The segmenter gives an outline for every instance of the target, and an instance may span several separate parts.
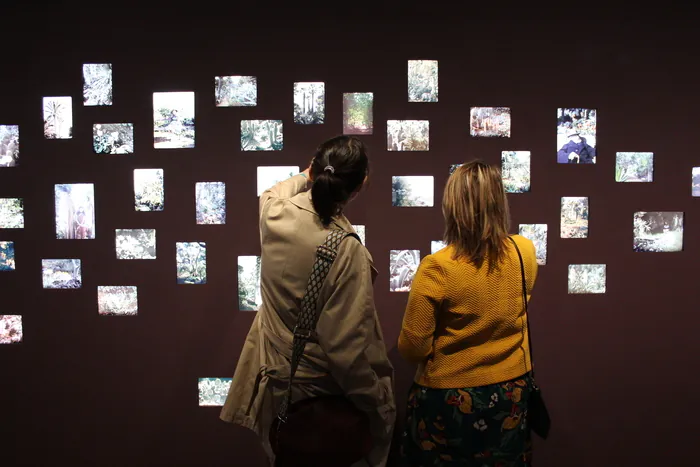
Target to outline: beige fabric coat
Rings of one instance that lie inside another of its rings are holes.
[[[222,420],[244,426],[257,432],[272,463],[274,459],[268,440],[269,429],[285,394],[292,348],[292,332],[313,264],[317,246],[323,243],[328,233],[312,206],[307,178],[297,174],[266,191],[260,197],[261,271],[262,304],[256,315],[243,347],[226,401],[220,415]],[[303,359],[295,375],[293,400],[331,393],[343,393],[370,417],[375,447],[366,460],[355,465],[384,466],[388,455],[395,421],[395,406],[393,389],[394,369],[388,358],[373,298],[373,284],[376,274],[369,251],[356,239],[351,237],[341,243],[338,255],[322,287],[319,303],[322,308],[317,326],[318,343],[307,343]],[[351,223],[342,215],[336,217],[331,227],[354,232]]]

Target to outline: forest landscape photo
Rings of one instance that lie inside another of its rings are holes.
[[[23,342],[23,336],[22,315],[0,315],[0,344],[15,344]]]
[[[283,124],[282,120],[241,120],[241,150],[246,151],[278,151],[282,150],[284,145],[283,132]]]
[[[387,151],[429,151],[429,121],[425,120],[387,120]]]
[[[19,165],[19,157],[20,153],[19,140],[19,125],[0,125],[0,167],[15,167]]]
[[[408,60],[408,70],[407,74],[408,80],[408,102],[438,102],[439,93],[438,82],[438,60]]]
[[[134,169],[133,173],[134,193],[134,206],[136,211],[163,211],[165,198],[164,189],[164,170],[160,168],[154,168],[152,169]]]
[[[138,313],[138,291],[136,286],[97,286],[97,292],[98,314],[102,316],[136,316]]]
[[[93,125],[93,144],[94,152],[98,154],[132,154],[134,151],[134,128],[132,123],[113,123],[109,124],[99,123]]]
[[[366,92],[362,93],[343,93],[343,134],[348,135],[369,135],[373,134],[373,102],[374,96],[372,92]]]
[[[392,206],[399,207],[432,207],[434,204],[434,176],[392,176]]]
[[[55,195],[55,226],[57,239],[96,239],[96,232],[94,183],[75,183],[73,184],[56,184],[54,189]]]
[[[24,203],[23,198],[0,198],[0,229],[19,229],[24,228]]]
[[[421,260],[419,250],[390,250],[389,285],[390,292],[410,292],[412,283]]]
[[[195,92],[153,92],[153,128],[154,148],[158,149],[179,148],[195,148]]]
[[[196,224],[217,224],[221,225],[226,223],[226,186],[225,182],[197,182],[195,185],[195,202]]]
[[[294,123],[301,124],[323,124],[325,120],[325,82],[295,82],[293,89],[293,113]]]
[[[248,107],[257,105],[257,77],[253,76],[215,76],[215,105],[218,107]]]
[[[111,106],[113,103],[113,81],[112,64],[108,63],[102,63],[98,64],[83,64],[83,106]]]
[[[5,271],[14,271],[16,268],[15,260],[15,256],[14,241],[0,241],[0,272]]]
[[[653,153],[649,152],[616,152],[615,179],[616,182],[653,182]]]
[[[530,151],[502,151],[501,163],[502,167],[501,169],[504,188],[507,193],[522,193],[529,192],[531,187],[530,170],[530,164],[531,156]]]
[[[547,244],[548,224],[519,224],[519,235],[520,235],[532,241],[535,247],[536,253],[536,261],[538,265],[547,265]]]
[[[128,260],[135,260],[144,259],[149,260],[156,259],[156,229],[144,229],[115,229],[115,250],[117,259]]]
[[[683,250],[684,219],[684,212],[649,212],[641,211],[634,213],[633,220],[634,231],[633,242],[633,250],[639,252],[679,252]]]
[[[492,137],[511,138],[511,109],[508,107],[470,107],[470,135],[474,137]]]
[[[72,100],[71,96],[59,96],[55,97],[43,97],[43,104],[44,136],[47,139],[71,139],[73,131],[73,123]]]
[[[562,197],[560,208],[560,238],[588,238],[588,233],[589,201],[588,197]]]
[[[42,259],[42,280],[44,289],[77,289],[82,287],[82,264],[80,259]]]
[[[693,197],[700,197],[700,167],[692,167],[691,186],[691,193]]]
[[[176,242],[176,249],[177,284],[206,284],[207,278],[206,242]]]
[[[257,311],[262,303],[260,287],[261,273],[261,256],[256,256],[247,255],[245,256],[238,256],[237,263],[238,292],[239,311]]]
[[[568,268],[568,294],[604,294],[606,291],[606,275],[607,269],[605,264],[571,264]]]

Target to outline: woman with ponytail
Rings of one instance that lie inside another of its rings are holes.
[[[294,331],[318,248],[333,229],[355,234],[352,225],[343,213],[345,207],[361,190],[368,176],[369,164],[364,144],[357,137],[339,136],[322,143],[305,171],[277,184],[263,193],[260,198],[261,276],[262,303],[255,317],[238,361],[226,402],[220,416],[222,420],[247,427],[256,433],[273,465],[283,465],[275,456],[268,437],[287,389]],[[395,415],[393,388],[394,371],[388,357],[373,298],[373,284],[376,274],[371,255],[356,237],[350,236],[342,240],[318,296],[319,317],[315,327],[315,339],[307,343],[293,380],[292,391],[293,402],[325,395],[343,395],[365,414],[369,422],[373,448],[357,466],[385,466],[392,437]],[[344,466],[343,459],[325,459],[325,465]],[[300,459],[302,465],[312,465],[308,459]]]

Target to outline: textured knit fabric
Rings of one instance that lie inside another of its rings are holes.
[[[486,264],[479,270],[465,259],[454,260],[452,245],[422,259],[412,285],[397,348],[405,359],[418,364],[415,383],[432,388],[458,388],[483,386],[510,380],[530,371],[531,366],[523,301],[520,264],[517,253],[510,240],[506,240],[508,255],[497,270],[489,273]],[[535,247],[530,240],[518,235],[512,235],[523,255],[529,299],[537,274]]]

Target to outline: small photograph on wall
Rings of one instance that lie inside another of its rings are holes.
[[[323,124],[325,119],[325,82],[294,82],[293,97],[294,123],[301,124]]]
[[[158,149],[181,148],[195,148],[195,92],[154,92],[153,97],[154,125],[154,148]]]
[[[352,226],[355,230],[355,231],[360,238],[362,244],[366,246],[366,226],[364,225],[352,225]]]
[[[93,124],[93,144],[94,152],[98,154],[132,154],[134,151],[134,132],[132,123],[121,123],[105,124]]]
[[[19,125],[0,125],[0,167],[15,167],[19,165]]]
[[[429,120],[387,120],[387,151],[429,151]]]
[[[55,226],[57,239],[94,239],[96,235],[95,220],[95,206],[94,183],[75,183],[73,184],[55,184]]]
[[[408,60],[408,102],[438,102],[438,60]]]
[[[434,254],[443,249],[448,245],[445,242],[441,240],[436,240],[438,241],[431,241],[431,254]]]
[[[432,207],[434,204],[434,176],[392,176],[392,205],[398,207]]]
[[[14,271],[16,266],[15,263],[15,253],[14,242],[10,241],[0,241],[0,272],[5,271]]]
[[[390,292],[410,292],[412,283],[420,262],[420,250],[390,250],[390,271],[389,275],[390,287]]]
[[[22,315],[0,315],[0,344],[14,344],[22,342],[23,338]]]
[[[99,315],[106,316],[136,316],[138,313],[138,292],[136,286],[97,286],[98,293],[97,298]]]
[[[136,211],[164,211],[164,170],[160,168],[152,169],[134,169],[133,175],[134,183],[134,202]]]
[[[238,256],[238,299],[240,311],[257,311],[262,304],[262,300],[260,287],[261,275],[261,256]]]
[[[282,120],[241,120],[241,151],[279,151],[283,149],[283,124]]]
[[[115,247],[117,259],[131,260],[140,259],[156,259],[156,229],[115,229]]]
[[[615,182],[653,182],[653,152],[616,152]]]
[[[693,167],[692,172],[691,191],[693,197],[700,197],[700,167]]]
[[[82,282],[81,259],[42,259],[42,280],[44,289],[76,289],[81,288]]]
[[[57,97],[43,97],[43,104],[44,136],[47,139],[72,139],[73,120],[72,109],[72,98],[69,96],[59,96]]]
[[[547,265],[547,244],[548,224],[519,224],[519,235],[520,235],[532,241],[535,247],[536,253],[536,261],[538,265]]]
[[[568,268],[568,294],[604,294],[606,291],[606,264],[571,264]]]
[[[224,405],[232,382],[232,378],[198,378],[199,407],[212,406],[218,407]]]
[[[588,197],[561,197],[561,203],[560,224],[561,222],[560,235],[561,238],[588,238],[588,232],[589,204]]]
[[[23,198],[0,198],[0,229],[19,229],[24,228],[24,213]]]
[[[111,106],[113,103],[113,93],[112,64],[106,63],[102,64],[83,64],[83,102],[84,106]]]
[[[215,103],[216,107],[245,107],[257,105],[257,77],[253,76],[215,76]]]
[[[196,224],[206,224],[211,225],[216,224],[220,225],[226,223],[226,187],[225,182],[198,182],[195,184],[196,212]]]
[[[492,137],[511,138],[511,109],[508,107],[472,107],[470,110],[470,134],[474,137]]]
[[[288,179],[295,175],[299,174],[299,166],[259,166],[257,169],[257,195],[260,196],[265,191],[274,186],[278,183]]]
[[[464,164],[451,164],[449,168],[449,175],[452,175],[456,170],[458,168]]]
[[[502,151],[502,155],[501,159],[502,165],[502,176],[504,188],[507,193],[522,193],[529,192],[531,187],[530,168],[531,155],[530,151]]]
[[[596,164],[596,139],[597,111],[594,109],[576,108],[557,108],[557,162],[567,164]]]
[[[343,134],[348,135],[369,135],[373,134],[373,93],[369,92],[363,93],[343,93]]]
[[[633,217],[634,227],[634,234],[633,247],[635,252],[679,252],[683,250],[684,216],[684,212],[645,212],[635,212]]]
[[[206,242],[176,242],[177,284],[190,284],[199,285],[206,284],[207,280]]]

